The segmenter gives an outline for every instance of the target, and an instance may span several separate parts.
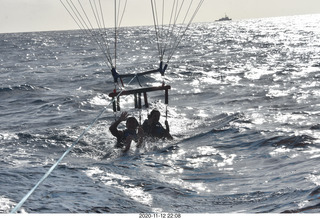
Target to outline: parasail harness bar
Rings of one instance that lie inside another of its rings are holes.
[[[112,97],[113,109],[114,112],[122,110],[120,108],[120,96],[129,95],[134,95],[134,98],[135,108],[137,108],[141,109],[142,107],[142,103],[141,99],[142,95],[143,92],[145,107],[148,108],[149,106],[147,95],[148,92],[159,91],[164,90],[165,92],[165,104],[167,104],[169,103],[168,90],[172,87],[168,85],[166,86],[150,87],[137,89],[131,90],[126,90],[119,92],[115,92],[109,93],[109,97]]]

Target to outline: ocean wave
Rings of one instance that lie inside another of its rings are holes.
[[[193,26],[170,63],[165,76],[158,74],[139,78],[143,85],[150,86],[166,83],[173,87],[169,92],[170,105],[163,104],[163,93],[154,93],[149,96],[150,106],[161,111],[161,123],[168,120],[174,141],[146,141],[144,147],[138,149],[133,145],[127,154],[114,147],[116,140],[107,129],[120,113],[114,114],[111,107],[86,134],[48,179],[26,203],[26,211],[39,213],[102,212],[172,212],[209,213],[244,212],[248,213],[307,212],[319,212],[319,178],[319,93],[317,81],[319,77],[319,17],[294,17],[245,20],[228,23],[206,23]],[[110,100],[106,97],[115,87],[109,70],[103,63],[104,59],[90,39],[84,38],[80,31],[43,32],[1,35],[0,58],[4,63],[0,65],[5,72],[0,75],[3,83],[0,89],[1,114],[0,118],[3,130],[0,135],[0,150],[2,155],[0,171],[0,187],[4,188],[0,197],[0,213],[6,213],[24,194],[74,142]],[[159,65],[155,59],[156,41],[149,34],[152,27],[141,28],[129,27],[120,31],[122,37],[117,65],[119,72],[139,72]],[[133,116],[146,118],[151,109],[133,110],[133,98],[122,98],[121,108],[130,112]],[[133,85],[123,89],[131,89]]]
[[[12,207],[15,203],[11,200],[8,198],[4,196],[0,196],[0,213],[10,213]]]
[[[311,146],[313,145],[313,141],[316,140],[316,139],[307,135],[299,135],[297,136],[279,136],[268,139],[263,143],[261,144],[265,145],[269,145],[272,146],[281,147],[283,146],[287,148],[291,148],[304,147]]]
[[[20,92],[32,92],[40,90],[48,90],[50,89],[42,86],[37,86],[29,84],[23,84],[21,85],[5,87],[0,88],[0,93],[5,94],[11,94],[9,95],[18,94]]]

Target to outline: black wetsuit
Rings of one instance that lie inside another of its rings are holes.
[[[148,120],[145,120],[143,124],[143,129],[145,134],[150,137],[162,138],[166,137],[166,129],[158,122],[155,124],[150,125],[148,124]]]

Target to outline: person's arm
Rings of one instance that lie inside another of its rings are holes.
[[[117,128],[118,126],[121,122],[126,120],[128,116],[128,113],[127,112],[123,112],[117,121],[116,121],[111,125],[109,129],[112,135],[116,137],[120,136],[119,135],[119,132]]]
[[[143,142],[143,138],[145,134],[144,135],[144,131],[142,127],[140,126],[138,129],[138,141],[136,147],[141,147]]]

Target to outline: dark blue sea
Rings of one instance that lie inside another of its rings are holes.
[[[108,94],[114,90],[114,84],[110,71],[105,63],[105,58],[93,40],[78,30],[62,31],[0,34],[0,213],[9,213],[93,121],[106,106],[106,111],[45,181],[41,184],[24,204],[19,212],[34,213],[132,213],[155,212],[190,213],[320,213],[320,15],[296,16],[193,24],[170,62],[164,79],[159,73],[139,77],[142,86],[160,86],[163,80],[172,87],[169,92],[168,119],[174,141],[145,141],[143,148],[138,149],[133,145],[126,155],[114,147],[115,139],[107,129],[120,113],[114,115]],[[135,73],[157,68],[158,60],[154,27],[127,27],[120,30],[117,67],[119,73]],[[121,99],[121,109],[136,117],[146,118],[151,109],[158,108],[162,114],[161,123],[165,120],[164,92],[154,92],[149,95],[150,109],[136,110],[133,99],[130,95]],[[135,79],[126,89],[131,89],[138,83]]]

